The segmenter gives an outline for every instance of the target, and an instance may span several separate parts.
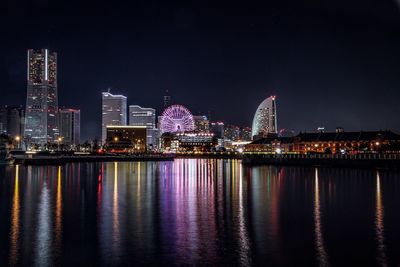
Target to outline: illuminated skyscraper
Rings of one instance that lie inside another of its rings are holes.
[[[122,95],[114,95],[109,92],[103,92],[102,95],[102,141],[104,145],[106,138],[107,130],[106,126],[123,126],[127,125],[127,97]]]
[[[155,147],[157,146],[157,135],[155,117],[156,119],[155,110],[156,109],[148,108],[144,108],[137,105],[130,105],[129,108],[129,125],[132,126],[145,126],[147,130],[147,145]]]
[[[252,127],[252,137],[257,136],[265,136],[269,134],[277,134],[277,126],[276,103],[276,96],[272,96],[265,99],[258,107],[254,116]]]
[[[46,49],[37,50],[29,49],[27,56],[27,97],[26,106],[25,129],[24,134],[25,140],[29,143],[43,144],[49,142],[54,142],[58,135],[58,115],[57,117],[58,105],[57,78],[57,54]]]
[[[72,145],[78,145],[80,142],[80,110],[72,109],[62,109],[59,111],[60,123],[60,136],[63,144]]]

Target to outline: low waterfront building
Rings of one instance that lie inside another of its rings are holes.
[[[161,146],[164,151],[181,152],[187,152],[185,151],[194,152],[198,151],[202,152],[207,151],[211,151],[217,144],[217,139],[213,133],[206,133],[188,132],[183,133],[166,133],[161,136]]]
[[[250,152],[263,152],[274,153],[295,152],[294,147],[294,139],[289,137],[278,137],[277,135],[274,135],[266,137],[259,139],[258,139],[249,144],[245,146],[245,151]]]
[[[106,151],[110,152],[121,153],[142,153],[146,152],[147,146],[147,131],[146,126],[106,126],[106,142],[105,147]]]
[[[246,151],[251,152],[274,152],[311,153],[326,153],[330,154],[341,153],[378,152],[400,152],[400,135],[397,134],[391,131],[367,131],[353,132],[338,131],[334,132],[300,133],[293,137],[284,137],[272,136],[259,139],[246,146]]]

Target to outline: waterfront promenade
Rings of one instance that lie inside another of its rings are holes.
[[[132,154],[98,155],[94,154],[80,155],[63,155],[59,154],[39,155],[31,155],[27,154],[21,155],[13,155],[8,158],[9,163],[29,165],[61,165],[74,162],[113,162],[118,161],[122,162],[137,161],[172,161],[177,158],[184,158],[188,159],[192,158],[225,159],[240,159],[244,165],[283,165],[306,166],[352,167],[363,168],[377,168],[400,169],[400,154],[381,154],[377,153],[343,154],[287,154],[265,153],[253,153],[221,152],[206,152],[204,153],[190,153],[164,154],[160,153]]]
[[[113,162],[118,161],[122,162],[131,161],[173,161],[175,157],[174,155],[166,154],[135,154],[131,155],[37,155],[23,155],[10,157],[8,160],[14,164],[35,165],[62,165],[67,163],[76,162]]]
[[[254,153],[245,153],[243,156],[243,163],[247,165],[288,165],[311,166],[351,167],[372,168],[389,168],[400,169],[400,154],[391,154],[369,153],[363,153],[351,155],[352,154],[288,154]]]
[[[43,155],[39,154],[25,154],[11,155],[7,160],[15,164],[34,165],[60,165],[73,162],[110,162],[119,161],[123,162],[130,161],[172,161],[176,158],[199,158],[222,159],[242,159],[242,154],[235,152],[212,152],[196,153],[192,153],[180,153],[176,154],[172,153],[152,153],[130,154],[108,154],[104,155],[94,154],[82,154],[78,155],[70,154],[47,154]]]

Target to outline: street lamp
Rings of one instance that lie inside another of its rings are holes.
[[[17,143],[17,149],[21,148],[20,147],[20,140],[21,140],[20,136],[16,136],[15,139],[15,140]]]
[[[58,140],[58,151],[60,151],[60,144],[62,140],[62,137],[58,137],[57,142]]]

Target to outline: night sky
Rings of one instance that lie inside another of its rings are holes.
[[[101,136],[101,92],[111,88],[112,92],[128,96],[128,104],[136,104],[161,110],[164,91],[169,89],[173,102],[185,105],[194,113],[211,114],[211,119],[241,126],[250,126],[255,110],[263,99],[274,93],[278,98],[278,127],[297,131],[312,130],[324,125],[329,131],[340,125],[347,130],[369,130],[390,129],[400,132],[400,3],[394,0],[268,1],[259,2],[245,1],[235,2],[199,1],[106,1],[28,1],[6,0],[0,9],[0,81],[0,104],[25,105],[26,91],[26,50],[30,48],[48,48],[58,53],[58,85],[60,106],[80,108],[82,118],[82,140]]]

